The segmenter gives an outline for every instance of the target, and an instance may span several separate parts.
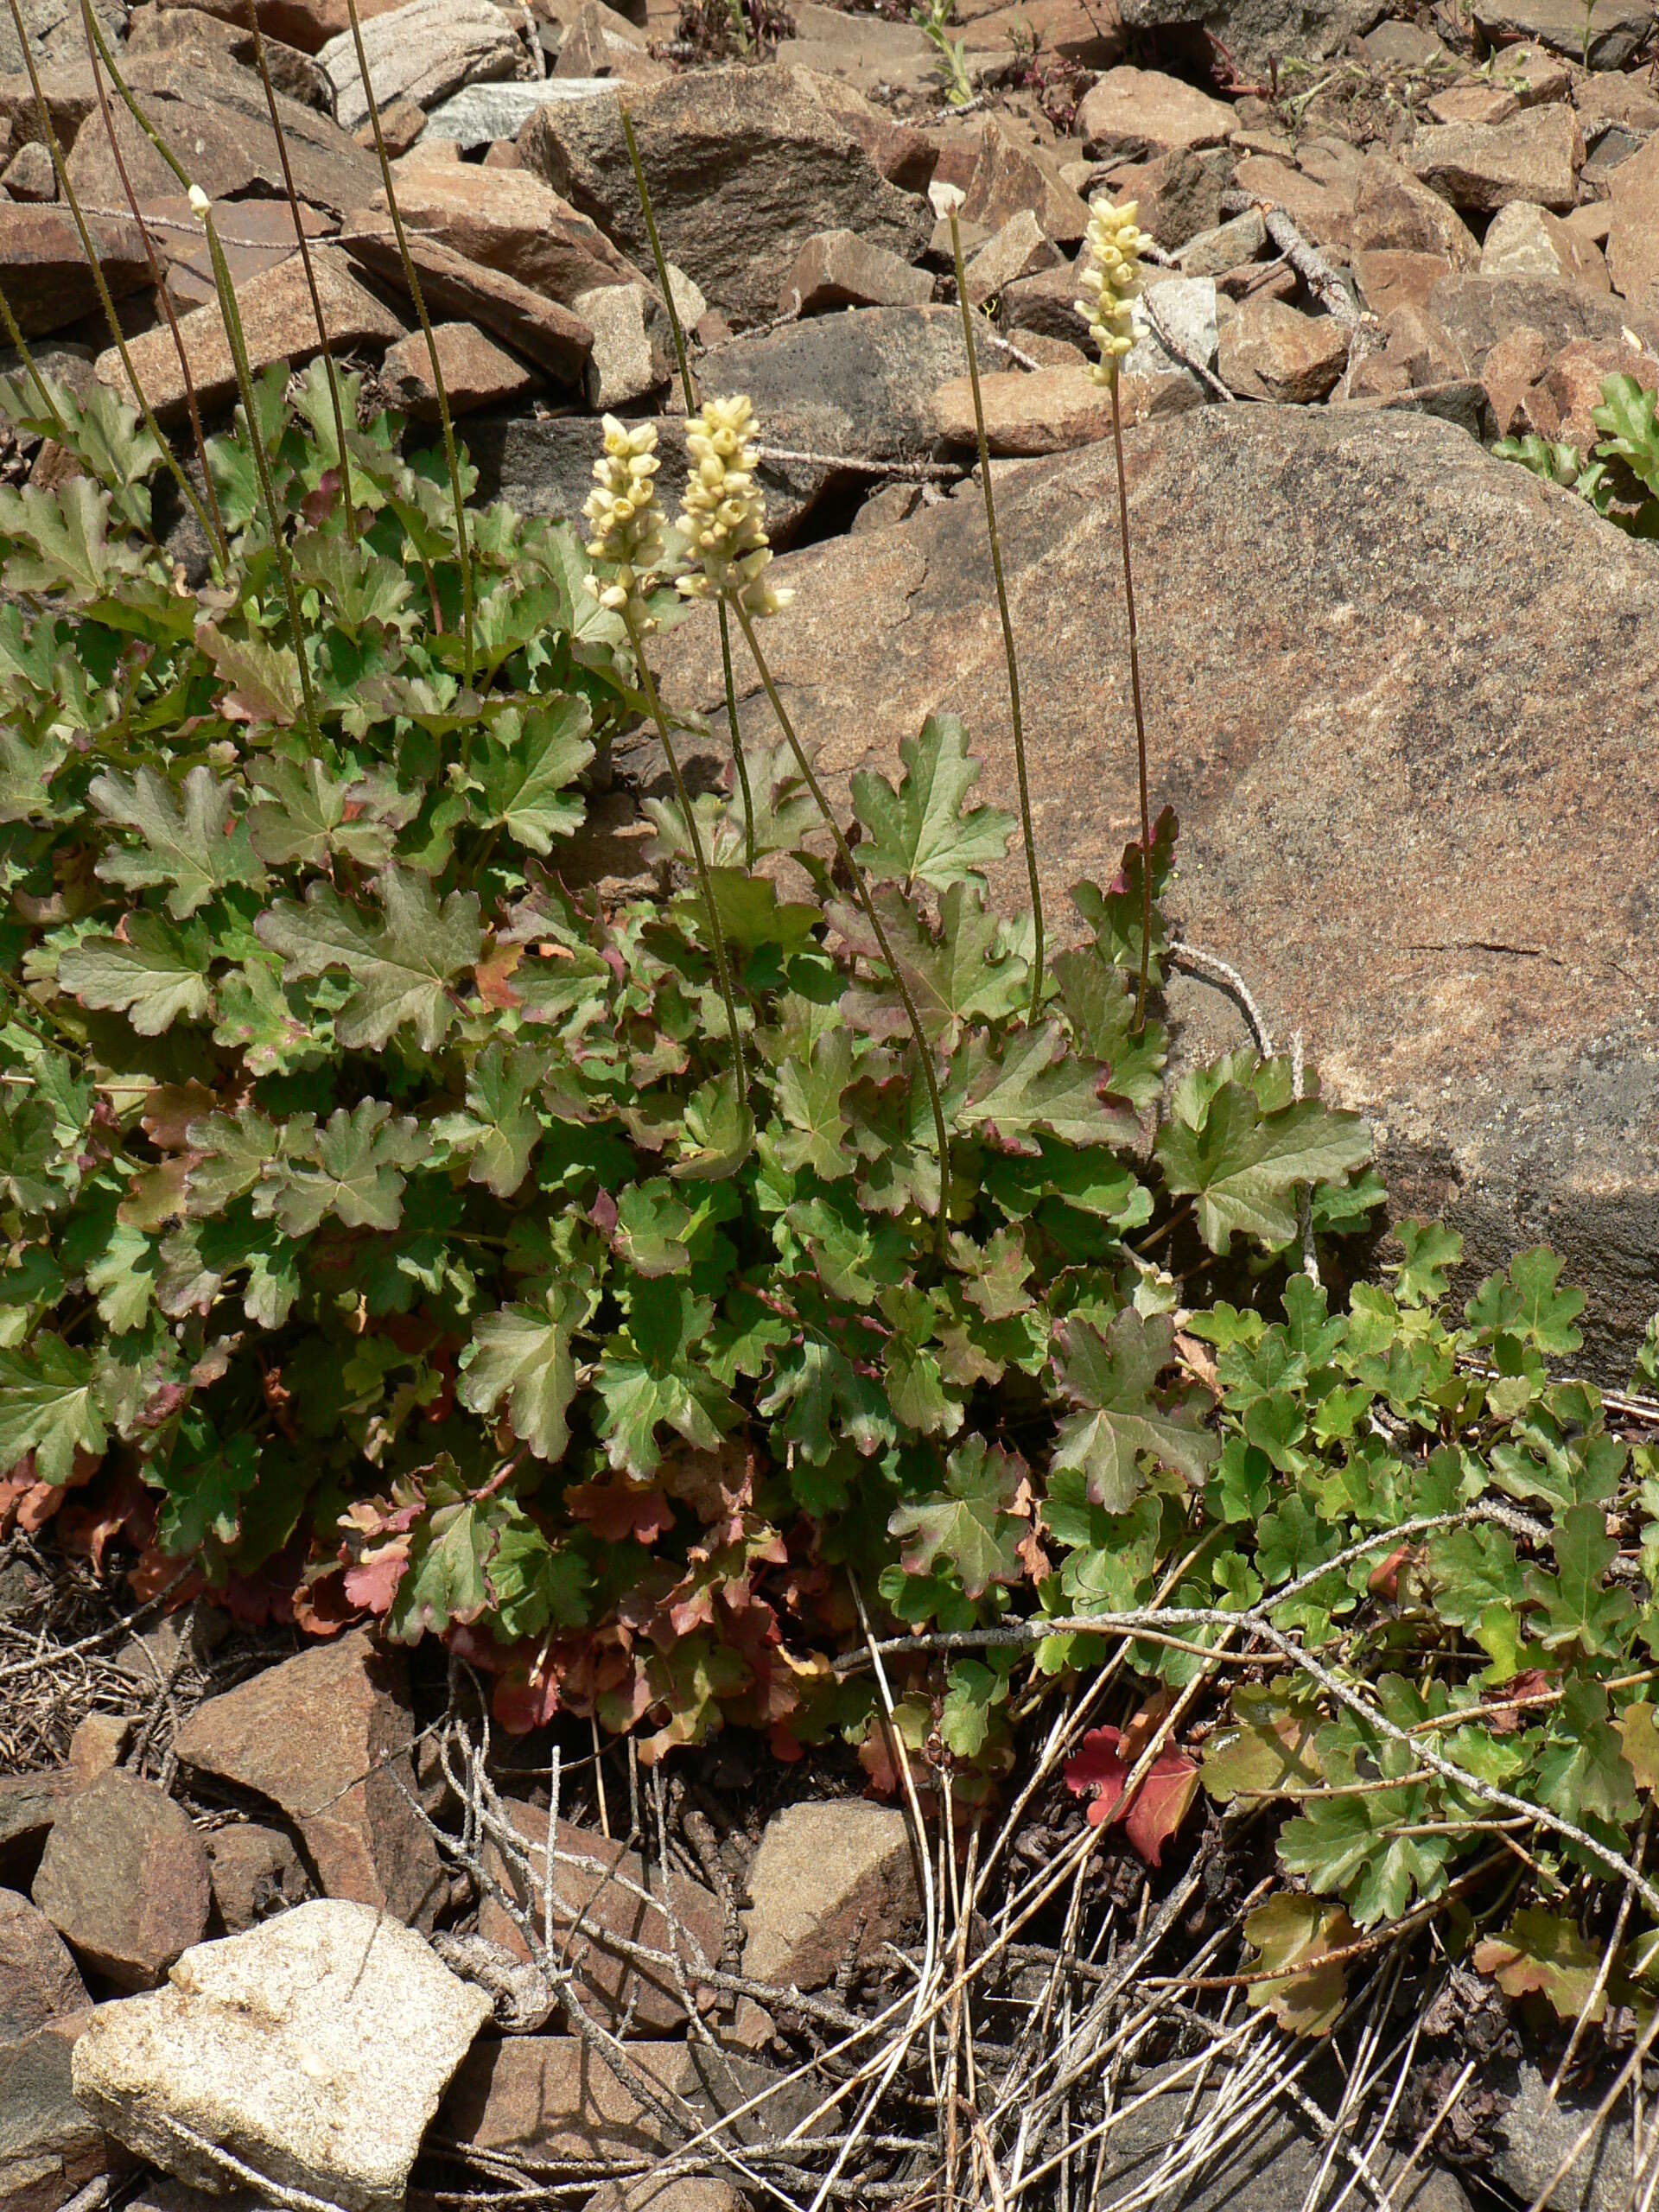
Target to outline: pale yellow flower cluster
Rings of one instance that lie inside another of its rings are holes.
[[[690,560],[698,564],[677,580],[677,589],[689,597],[723,596],[737,599],[750,615],[772,614],[788,603],[793,593],[771,588],[762,575],[772,557],[764,522],[765,496],[754,478],[759,456],[753,439],[757,426],[748,397],[707,400],[687,430],[692,467],[683,497],[680,526]]]
[[[645,625],[643,600],[656,586],[666,556],[662,515],[654,480],[659,464],[656,455],[657,431],[650,423],[630,428],[608,414],[603,420],[604,452],[594,465],[595,486],[582,508],[594,532],[585,547],[591,558],[608,567],[608,577],[589,572],[585,587],[605,607],[632,615]]]
[[[1090,368],[1095,382],[1109,387],[1116,382],[1120,359],[1133,348],[1132,303],[1141,284],[1140,255],[1150,240],[1136,227],[1137,202],[1129,200],[1116,207],[1103,196],[1092,200],[1087,235],[1087,259],[1080,277],[1082,287],[1094,296],[1076,302],[1077,309],[1089,326],[1101,358]]]

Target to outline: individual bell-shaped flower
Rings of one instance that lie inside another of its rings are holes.
[[[1095,382],[1109,386],[1116,385],[1120,360],[1135,345],[1131,304],[1141,287],[1140,256],[1149,240],[1136,226],[1137,202],[1131,200],[1116,207],[1103,194],[1091,202],[1087,237],[1087,257],[1079,278],[1083,289],[1092,296],[1076,302],[1076,308],[1088,325],[1100,357],[1090,367]]]
[[[659,465],[656,454],[657,431],[649,423],[630,427],[608,414],[603,419],[603,452],[594,465],[595,486],[582,510],[594,532],[585,549],[608,573],[588,573],[584,588],[605,607],[629,616],[644,630],[653,626],[645,610],[645,599],[657,586],[667,554],[655,480]]]
[[[688,597],[731,596],[750,614],[758,616],[778,613],[794,595],[790,590],[772,588],[763,575],[772,556],[765,525],[765,496],[754,477],[759,457],[754,435],[757,427],[749,398],[740,396],[706,401],[688,428],[687,443],[691,464],[678,524],[692,569],[678,579],[677,588]]]

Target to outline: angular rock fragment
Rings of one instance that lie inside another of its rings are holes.
[[[528,172],[429,159],[423,145],[419,161],[399,163],[395,180],[399,209],[406,226],[459,255],[570,308],[578,296],[604,283],[639,283],[643,276],[592,222]],[[391,238],[391,227],[384,190],[377,190],[370,205],[378,220],[358,214],[352,227],[357,236],[373,227]]]
[[[1565,223],[1545,209],[1529,202],[1514,201],[1501,209],[1490,226],[1483,243],[1479,267],[1481,275],[1538,276],[1605,294],[1612,288],[1605,257],[1592,243],[1579,237]]]
[[[1436,284],[1454,273],[1452,264],[1439,253],[1387,249],[1368,249],[1354,253],[1351,267],[1361,302],[1369,313],[1386,318],[1395,308],[1407,305],[1421,312]]]
[[[404,99],[425,110],[474,82],[512,77],[529,71],[524,50],[505,13],[489,0],[410,0],[363,27],[363,45],[376,99],[383,107]],[[336,118],[346,130],[355,130],[369,120],[369,102],[353,38],[349,29],[325,43],[316,58],[334,88]]]
[[[737,67],[695,72],[636,92],[631,111],[665,251],[718,308],[738,321],[770,319],[782,286],[808,237],[826,230],[847,227],[908,261],[919,250],[930,226],[925,202],[887,182],[847,117],[856,110],[870,130],[887,127],[848,86],[781,64],[762,71]],[[609,97],[545,106],[526,125],[518,142],[526,165],[638,260],[650,253],[613,92]]]
[[[670,328],[658,296],[642,284],[607,284],[577,296],[573,310],[591,331],[591,348],[584,369],[584,392],[590,410],[606,413],[634,404],[666,384],[674,366]]]
[[[1605,255],[1614,286],[1632,308],[1654,319],[1659,319],[1659,132],[1639,152],[1618,168],[1611,182],[1611,216]]]
[[[474,322],[564,385],[579,382],[594,342],[589,326],[571,310],[500,272],[483,267],[435,240],[405,231],[405,244],[429,313],[445,318]],[[343,232],[339,244],[385,284],[403,295],[406,290],[403,257],[389,229]]]
[[[1583,59],[1587,41],[1590,66],[1599,70],[1621,69],[1651,34],[1653,17],[1648,0],[1592,0],[1587,11],[1581,0],[1473,0],[1473,19],[1489,40],[1508,41],[1518,36],[1538,43],[1577,62]]]
[[[54,1822],[75,1787],[75,1777],[66,1770],[0,1777],[0,1878],[15,1884],[32,1879]],[[49,358],[42,365],[53,371]]]
[[[384,1908],[400,1920],[429,1916],[448,1891],[433,1842],[405,1794],[416,1787],[408,1745],[415,1732],[400,1660],[378,1651],[365,1631],[353,1631],[334,1643],[308,1650],[199,1707],[179,1733],[176,1750],[186,1772],[258,1792],[292,1819],[326,1895]]]
[[[1459,273],[1440,281],[1429,294],[1427,312],[1466,373],[1479,374],[1493,346],[1516,328],[1538,330],[1552,353],[1577,340],[1618,341],[1628,327],[1641,340],[1653,334],[1656,321],[1608,295],[1544,277]]]
[[[589,79],[608,78],[625,83],[645,84],[661,81],[671,73],[667,65],[652,58],[644,40],[632,30],[626,19],[600,0],[585,0],[564,33],[554,74],[557,78]]]
[[[99,296],[69,207],[0,202],[0,286],[26,339],[64,327],[98,308]],[[138,227],[129,220],[115,217],[89,221],[105,280],[114,298],[124,298],[149,282],[149,265]]]
[[[924,271],[845,228],[818,234],[806,241],[779,296],[779,312],[806,316],[849,307],[925,305],[932,299],[932,279]],[[1035,231],[1034,218],[1025,219]]]
[[[257,0],[260,27],[270,36],[281,40],[308,54],[315,54],[327,41],[349,29],[350,18],[346,0]],[[163,7],[183,6],[196,9],[235,24],[246,25],[247,0],[159,0]],[[401,0],[358,0],[359,20],[365,24],[398,6]]]
[[[1224,223],[1187,239],[1178,257],[1184,275],[1217,277],[1254,259],[1266,244],[1266,230],[1261,215],[1254,207]]]
[[[210,2149],[226,2151],[282,2188],[302,2190],[353,2212],[399,2212],[412,2160],[448,2084],[489,2012],[489,1999],[442,1967],[424,1940],[367,1905],[318,1899],[238,1936],[188,1951],[162,1990],[99,2007],[73,2051],[73,2093],[86,2113],[124,2144],[187,2183],[219,2191],[226,2179]]]
[[[57,200],[59,189],[56,170],[48,149],[40,142],[29,142],[20,148],[0,173],[0,188],[12,201],[41,205]]]
[[[211,1832],[207,1838],[213,1899],[226,1933],[238,1934],[276,1913],[303,1902],[310,1892],[310,1885],[289,1836],[279,1829],[249,1821],[236,1823]]]
[[[72,2051],[92,2014],[86,2009],[0,2044],[0,2202],[7,2212],[57,2212],[87,2183],[130,2163],[76,2101],[72,2084]]]
[[[1408,156],[1413,172],[1464,211],[1491,214],[1513,200],[1528,200],[1557,213],[1570,209],[1576,200],[1578,171],[1584,160],[1583,141],[1572,110],[1561,105],[1524,110],[1507,122],[1493,124],[1440,124],[1421,131]]]
[[[170,56],[143,89],[143,101],[150,119],[169,143],[188,149],[192,181],[212,199],[282,196],[285,189],[281,156],[259,79],[252,72],[213,70],[178,66]],[[338,215],[366,201],[380,180],[377,162],[330,118],[278,94],[278,106],[296,193],[302,200]],[[120,174],[101,120],[96,128],[80,130],[67,163],[70,181],[86,207],[119,209],[127,204]],[[176,194],[179,181],[124,106],[117,100],[111,109],[123,162],[138,200]]]
[[[1090,159],[1141,161],[1164,151],[1225,144],[1236,121],[1231,108],[1182,80],[1157,72],[1123,65],[1108,71],[1085,95],[1077,111],[1077,130]]]
[[[615,96],[613,79],[575,79],[551,78],[532,82],[507,81],[472,86],[429,111],[426,143],[452,141],[464,150],[516,138],[527,123],[544,108],[556,108],[595,99],[608,99]]]
[[[1349,331],[1333,318],[1309,316],[1279,301],[1257,297],[1244,301],[1220,330],[1218,364],[1222,381],[1233,391],[1246,397],[1306,404],[1324,398],[1337,383],[1348,360]]]
[[[1110,394],[1093,381],[1085,365],[1050,365],[1031,372],[981,373],[980,397],[988,451],[997,458],[1025,458],[1055,453],[1111,435],[1112,418]],[[932,398],[940,434],[947,443],[967,449],[975,448],[977,436],[972,386],[966,377],[939,386]]]
[[[151,61],[206,69],[256,70],[255,43],[244,10],[238,21],[222,21],[195,6],[162,4],[134,8],[130,14],[125,51],[128,80],[141,89],[148,79],[148,66]],[[264,39],[265,62],[276,92],[332,118],[334,114],[334,89],[328,78],[313,57],[265,32]]]
[[[701,1885],[677,1872],[670,1884],[665,1913],[661,1870],[647,1872],[639,1854],[566,1821],[559,1822],[552,1899],[556,1936],[569,1955],[580,1984],[613,2025],[626,2016],[634,2034],[683,2025],[686,2017],[684,1994],[671,1961],[717,1966],[724,1941],[724,1916],[719,1901]],[[513,1824],[528,1849],[533,1881],[528,1893],[517,1876],[510,1885],[522,1901],[528,1896],[539,1928],[542,1921],[547,1839],[547,1815],[529,1805],[509,1804]],[[531,1955],[518,1927],[502,1906],[488,1897],[480,1905],[478,1932],[520,1960]],[[631,1960],[618,1942],[664,1955],[661,1963]],[[507,1883],[509,1872],[492,1847],[486,1861],[497,1879]]]
[[[446,322],[435,325],[432,334],[451,414],[457,416],[518,398],[536,385],[537,378],[520,360],[467,322]],[[417,330],[389,348],[381,366],[381,383],[392,405],[417,421],[439,421],[438,396],[425,334]]]
[[[988,238],[1021,212],[1033,213],[1045,235],[1060,246],[1074,246],[1085,236],[1088,222],[1088,205],[1060,177],[1058,162],[1039,149],[1020,143],[1000,118],[990,115],[979,129],[972,167],[965,183],[960,217],[963,227],[976,226]]]
[[[33,1888],[34,1903],[86,1964],[125,1989],[145,1989],[160,1980],[175,1961],[206,1933],[212,1900],[207,1850],[187,1815],[153,1784],[119,1770],[107,1774],[71,1796],[53,1827]]]
[[[861,1967],[873,1961],[886,1943],[899,1940],[920,1908],[909,1827],[904,1813],[860,1799],[798,1802],[772,1817],[750,1868],[743,1972],[753,1980],[809,1991],[827,1985],[849,1955]]]
[[[58,2018],[86,2009],[89,2000],[74,1961],[57,1931],[30,1900],[18,1892],[0,1889],[0,2044],[27,2035]]]
[[[315,312],[298,254],[256,275],[238,289],[238,302],[254,374],[279,359],[299,367],[320,351]],[[353,276],[346,262],[331,245],[312,247],[312,264],[331,344],[340,350],[359,346],[384,346],[404,334],[404,324]],[[232,357],[217,299],[179,318],[179,330],[194,378],[199,404],[205,410],[232,399],[238,390]],[[129,341],[133,365],[158,418],[165,422],[182,413],[187,397],[172,333],[163,327]],[[127,391],[126,371],[113,346],[98,357],[99,378],[118,391]]]

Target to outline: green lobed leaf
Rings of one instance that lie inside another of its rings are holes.
[[[478,898],[470,892],[454,891],[441,900],[427,876],[395,866],[379,878],[382,916],[366,914],[327,884],[312,884],[303,905],[284,899],[261,915],[256,926],[261,941],[283,957],[289,980],[316,976],[338,969],[351,976],[351,991],[336,1020],[336,1033],[344,1046],[378,1050],[406,1023],[423,1049],[434,1051],[451,1027],[456,1012],[449,988],[452,980],[475,967],[483,945]]]
[[[967,798],[980,777],[980,765],[968,752],[965,728],[954,715],[930,715],[917,736],[900,740],[899,753],[905,768],[896,793],[886,779],[872,770],[857,771],[851,780],[854,810],[868,833],[860,848],[859,861],[871,877],[889,879],[907,887],[923,882],[941,892],[972,878],[1002,859],[1016,824],[1013,817],[992,806],[969,807]]]
[[[141,766],[130,779],[109,771],[93,779],[88,793],[93,805],[110,821],[133,832],[142,842],[138,849],[108,850],[98,864],[98,875],[132,893],[166,885],[168,911],[177,919],[187,919],[218,892],[235,884],[257,888],[265,877],[251,844],[247,825],[234,819],[230,789],[207,765],[200,763],[186,774],[178,795],[154,769]]]
[[[1147,1320],[1129,1306],[1118,1314],[1104,1334],[1081,1317],[1063,1322],[1054,1330],[1054,1370],[1061,1395],[1077,1410],[1060,1420],[1052,1470],[1076,1469],[1084,1476],[1090,1498],[1112,1513],[1126,1510],[1144,1483],[1141,1455],[1199,1485],[1218,1454],[1218,1440],[1204,1426],[1205,1395],[1200,1389],[1158,1389],[1159,1379],[1172,1362],[1173,1328],[1162,1316]]]
[[[1199,1231],[1211,1250],[1225,1254],[1236,1230],[1274,1246],[1287,1243],[1296,1234],[1295,1193],[1300,1186],[1344,1178],[1370,1157],[1370,1138],[1357,1115],[1332,1110],[1312,1096],[1264,1114],[1255,1090],[1239,1082],[1227,1081],[1205,1102],[1188,1078],[1177,1090],[1172,1117],[1159,1133],[1154,1150],[1171,1192],[1195,1196]]]

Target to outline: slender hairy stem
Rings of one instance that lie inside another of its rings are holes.
[[[803,778],[832,836],[836,849],[900,996],[912,1034],[934,1120],[940,1167],[940,1198],[936,1219],[938,1245],[942,1254],[946,1246],[950,1178],[950,1147],[944,1114],[931,1049],[912,992],[893,950],[862,869],[859,867],[784,705],[754,631],[753,620],[739,597],[732,601],[769,702]]]
[[[1153,837],[1150,813],[1147,749],[1138,650],[1138,637],[1132,568],[1118,380],[1115,372],[1111,381],[1112,416],[1128,638],[1132,695],[1136,732],[1142,858],[1141,914],[1142,937],[1135,1029],[1137,1035],[1144,1027],[1148,991],[1152,914]]]
[[[262,80],[283,172],[285,188],[315,316],[335,425],[340,460],[345,528],[348,543],[355,547],[358,537],[345,423],[335,366],[291,167],[286,137],[270,71],[256,0],[248,0],[248,18],[251,28],[257,67]],[[90,7],[90,0],[82,0],[83,7]]]
[[[109,101],[100,57],[105,41],[88,0],[81,0],[83,28],[88,44],[95,92],[112,156],[126,200],[142,239],[155,289],[173,338],[203,478],[203,487],[213,524],[211,537],[222,571],[229,566],[228,541],[211,473],[195,386],[175,313],[150,235],[141,212],[120,145]]]
[[[665,257],[656,221],[654,209],[639,149],[628,103],[625,98],[620,104],[620,121],[662,293],[671,321],[680,380],[689,416],[696,403],[683,334],[672,296]]]
[[[1028,1019],[1033,1025],[1040,1018],[1044,988],[1044,918],[1028,784],[1017,655],[1003,569],[974,333],[957,210],[950,208],[949,219],[959,306],[968,361],[989,547],[1005,650],[1020,810],[1033,914],[1034,947],[1032,991]]]
[[[19,354],[24,366],[34,383],[45,410],[52,420],[60,443],[67,442],[69,433],[32,352],[26,340],[3,289],[0,289],[0,325],[3,325],[10,343]]]
[[[670,320],[688,423],[698,404],[683,333],[669,276],[668,266],[656,222],[652,202],[626,101],[620,107],[622,126],[664,300]],[[754,807],[739,728],[728,618],[723,598],[717,602],[724,683],[734,765],[745,806],[745,865],[752,870],[756,858]]]
[[[687,826],[709,933],[711,951],[726,1011],[740,1100],[747,1113],[747,1083],[732,972],[701,832],[646,655],[643,636],[632,607],[626,607],[624,615],[645,696],[668,763],[678,804]]]
[[[315,755],[323,753],[323,743],[306,650],[306,638],[290,556],[256,405],[254,384],[234,287],[211,211],[203,219],[222,316],[246,420],[272,547],[281,578],[309,737]]]
[[[742,795],[745,816],[745,864],[750,871],[754,868],[757,852],[754,803],[740,729],[728,617],[723,598],[716,603],[721,645],[724,687],[734,760]]]
[[[68,175],[66,160],[44,95],[32,49],[17,0],[7,0],[29,77],[37,118],[54,166],[60,194],[69,207],[97,289],[102,308],[142,416],[187,501],[195,513],[210,545],[217,550],[213,530],[207,512],[157,422],[137,373],[100,263],[97,247]]]
[[[409,245],[397,197],[378,108],[364,45],[357,0],[347,0],[349,19],[390,213],[407,287],[424,337],[437,403],[454,509],[461,585],[465,678],[469,689],[474,680],[474,581],[465,507],[453,420],[432,326]]]

